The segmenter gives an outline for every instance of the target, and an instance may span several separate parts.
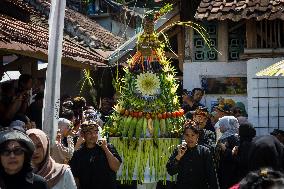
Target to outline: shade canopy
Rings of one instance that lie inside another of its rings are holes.
[[[284,60],[281,60],[281,61],[274,64],[264,69],[257,73],[255,74],[258,76],[284,76]]]

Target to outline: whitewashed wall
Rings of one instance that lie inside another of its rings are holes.
[[[246,62],[233,62],[229,63],[225,62],[195,62],[193,63],[185,61],[183,65],[183,88],[188,90],[192,90],[192,89],[197,87],[201,87],[201,76],[220,77],[246,77],[247,73],[247,69]],[[236,101],[243,102],[247,109],[247,96],[245,95],[205,95],[203,102],[208,108],[211,108],[211,103],[221,96],[224,98],[230,98]]]
[[[257,129],[257,134],[260,135],[266,134],[270,132],[276,128],[284,129],[284,77],[257,77],[256,74],[258,72],[283,59],[284,58],[260,58],[248,60],[247,65],[248,96],[248,103],[249,121],[252,122]]]

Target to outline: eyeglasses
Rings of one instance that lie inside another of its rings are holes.
[[[4,156],[10,156],[11,154],[12,153],[17,156],[23,155],[25,151],[23,148],[16,148],[12,149],[5,149],[0,152],[1,155]]]

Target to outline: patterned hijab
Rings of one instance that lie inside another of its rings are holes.
[[[221,118],[220,118],[218,122],[216,123],[215,127],[216,129],[220,128],[221,133],[222,133],[220,138],[218,139],[221,140],[222,140],[234,135],[238,135],[239,124],[237,118],[236,118],[233,116],[225,116]]]
[[[49,144],[49,140],[47,136],[42,130],[36,129],[30,129],[26,131],[26,132],[28,136],[35,135],[40,141],[43,147],[44,151],[44,157],[45,157],[41,165],[35,172],[37,174],[45,178],[50,188],[51,188],[56,185],[63,176],[65,172],[65,171],[68,167],[68,165],[56,163],[51,157],[50,154]]]

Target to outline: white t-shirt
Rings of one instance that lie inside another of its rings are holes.
[[[72,173],[70,168],[67,168],[65,171],[65,172],[63,176],[56,185],[51,188],[52,189],[77,189],[77,187]]]

